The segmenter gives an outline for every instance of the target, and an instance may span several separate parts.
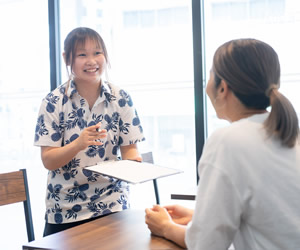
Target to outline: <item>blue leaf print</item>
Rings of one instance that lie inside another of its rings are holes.
[[[115,202],[111,202],[109,205],[109,208],[111,209],[117,204]]]
[[[129,123],[123,123],[122,119],[121,118],[119,123],[120,129],[120,131],[125,134],[128,134],[129,133],[129,129],[127,129],[131,126],[130,125]]]
[[[100,198],[100,195],[96,195],[98,194],[94,195],[89,199],[92,201],[92,202]]]
[[[78,166],[79,168],[80,163],[80,159],[73,158],[68,164],[63,167],[62,168],[63,172],[64,171],[63,175],[65,180],[69,180],[71,178],[75,178],[78,173],[77,168]]]
[[[106,215],[112,213],[112,211],[108,209],[104,209],[106,210],[103,210],[102,215]]]
[[[57,169],[53,171],[49,171],[49,175],[51,172],[51,178],[54,179],[56,175],[56,174],[60,174],[60,172],[61,174],[60,169]]]
[[[80,210],[81,212],[82,207],[78,204],[75,205],[71,208],[73,209],[68,209],[66,215],[64,216],[68,219],[70,219],[72,216],[75,220],[77,218],[77,214]]]
[[[124,99],[120,99],[118,102],[118,103],[120,107],[124,107],[126,104],[126,100]]]
[[[118,146],[113,146],[112,153],[113,155],[117,155],[118,151]]]
[[[115,179],[112,179],[113,182],[109,185],[107,187],[108,192],[105,194],[108,196],[112,194],[112,193],[119,192],[121,191],[122,187],[121,185],[122,181],[118,180],[115,181]]]
[[[104,94],[107,101],[108,102],[110,103],[111,102],[116,100],[116,97],[113,95],[107,92],[104,93]]]
[[[81,107],[84,106],[85,102],[85,99],[81,98],[83,99],[80,99],[80,103]]]
[[[139,118],[136,109],[135,112],[136,117],[133,118],[132,123],[133,126],[138,126],[140,132],[143,133],[143,129],[140,123],[140,119]]]
[[[91,145],[91,147],[90,145],[85,153],[88,157],[92,158],[96,156],[98,152],[97,149],[97,145]]]
[[[116,132],[117,130],[117,125],[119,121],[120,114],[118,112],[114,112],[110,118],[110,116],[106,114],[104,117],[104,119],[107,123],[106,127],[104,128],[108,131],[113,130],[111,131]]]
[[[84,184],[79,186],[79,191],[83,192],[84,191],[88,190],[89,186],[89,184]]]
[[[48,135],[49,132],[48,131],[46,128],[44,121],[44,115],[40,115],[38,118],[37,123],[35,130],[35,141],[38,141],[40,136],[47,135]]]
[[[124,90],[120,90],[120,92],[119,92],[122,98],[119,101],[119,103],[120,107],[124,107],[126,104],[127,102],[128,106],[132,107],[133,105],[132,99],[131,99],[130,95],[125,92]]]
[[[105,148],[103,148],[107,146],[106,145],[109,143],[107,142],[105,142],[104,147],[102,146],[104,145],[102,145],[98,147],[98,154],[100,158],[103,158],[105,154]]]
[[[114,112],[112,115],[112,119],[115,124],[118,124],[118,122],[120,118],[120,114],[118,112]]]
[[[62,213],[55,213],[54,219],[57,224],[61,224],[63,220],[63,218],[61,214]]]
[[[77,110],[77,115],[80,119],[81,118],[83,117],[85,112],[84,109],[81,108]]]
[[[65,105],[67,103],[69,99],[67,95],[63,95],[62,105]]]
[[[61,214],[62,210],[59,205],[60,204],[55,204],[55,208],[50,209],[52,210],[52,213],[55,213],[54,217],[55,221],[57,224],[61,224],[63,220],[63,218]]]
[[[52,113],[55,111],[55,107],[54,103],[55,105],[59,99],[59,96],[54,96],[54,94],[53,93],[49,93],[46,98],[46,99],[48,102],[46,108],[47,112]]]
[[[82,169],[84,170],[82,171],[85,176],[89,178],[86,179],[90,182],[94,182],[97,181],[98,177],[99,179],[100,174],[86,169]]]
[[[65,105],[66,104],[68,100],[68,96],[64,93],[66,93],[66,88],[65,87],[61,87],[59,90],[62,95],[63,93],[62,105]]]
[[[100,215],[100,211],[95,203],[96,202],[89,202],[87,206],[88,210],[92,212],[93,212],[92,218],[96,217]]]
[[[46,107],[47,112],[52,113],[55,111],[55,106],[53,104],[49,102]]]
[[[122,145],[124,141],[122,137],[120,135],[119,137],[119,145]]]
[[[83,108],[77,108],[76,104],[72,103],[73,110],[68,115],[69,119],[66,122],[66,128],[69,129],[74,128],[77,124],[81,130],[85,128],[87,126],[87,122],[83,119],[85,111]]]
[[[136,118],[133,118],[132,122],[133,126],[138,126],[140,123],[140,121],[138,117],[134,117]]]
[[[110,116],[106,114],[104,117],[104,120],[108,123],[112,123],[112,120]]]
[[[60,130],[58,125],[53,121],[52,124],[52,129],[56,132],[51,135],[51,139],[56,142],[57,141],[61,139],[61,135]]]
[[[118,203],[122,205],[122,209],[124,210],[128,208],[127,200],[124,198],[124,195],[122,195],[121,194],[120,199],[116,200],[118,201]]]
[[[59,126],[62,131],[64,128],[64,112],[60,112],[59,115]]]
[[[75,140],[79,137],[79,135],[75,133],[75,134],[72,135],[69,140],[66,140],[66,144],[69,144]]]
[[[103,119],[103,115],[101,114],[97,116],[97,114],[93,113],[92,117],[92,121],[88,124],[88,127],[98,124],[100,121],[101,123]]]
[[[115,134],[113,140],[111,140],[111,144],[113,145],[112,152],[113,155],[117,155],[118,149],[119,148],[117,136]]]
[[[61,188],[62,190],[62,186],[61,184],[57,184],[53,187],[54,186],[50,183],[47,188],[49,192],[47,196],[48,201],[51,198],[55,200],[55,201],[59,201],[60,199],[59,195],[60,193]]]
[[[85,201],[87,199],[87,195],[83,192],[85,191],[89,188],[89,184],[87,184],[79,185],[77,181],[75,181],[74,184],[74,188],[68,190],[68,194],[66,195],[65,200],[68,200],[69,202],[73,202],[77,200],[79,198],[83,201]]]

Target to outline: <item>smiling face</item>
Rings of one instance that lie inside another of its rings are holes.
[[[73,78],[77,84],[85,83],[92,84],[99,84],[101,80],[101,77],[106,68],[106,60],[104,55],[103,50],[96,42],[90,39],[87,39],[84,44],[78,44],[75,50],[73,63],[72,68],[72,72]]]

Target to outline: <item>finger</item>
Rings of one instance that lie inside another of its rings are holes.
[[[155,211],[160,211],[161,206],[159,205],[153,205],[153,206],[152,210]]]
[[[89,145],[96,145],[100,146],[103,145],[103,142],[99,141],[91,140],[89,143]]]

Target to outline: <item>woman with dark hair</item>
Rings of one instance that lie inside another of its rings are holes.
[[[123,181],[98,174],[85,169],[86,166],[94,165],[102,161],[115,160],[120,158],[138,161],[142,160],[137,147],[137,143],[144,140],[143,132],[137,112],[130,96],[126,91],[113,84],[102,79],[104,73],[109,62],[106,47],[101,37],[95,30],[85,27],[78,27],[71,31],[65,39],[63,56],[69,75],[69,80],[52,91],[43,99],[38,116],[35,134],[35,145],[41,147],[41,157],[45,168],[49,170],[48,175],[46,195],[46,204],[44,236],[52,234],[78,225],[111,213],[121,211],[130,207],[129,196],[129,184]]]
[[[219,47],[215,53],[212,67],[206,91],[216,111],[218,118],[228,120],[232,125],[216,130],[206,142],[199,164],[200,181],[198,187],[195,210],[191,210],[178,205],[161,207],[157,206],[146,209],[146,222],[152,233],[167,238],[188,249],[228,249],[232,242],[236,250],[264,249],[269,250],[295,250],[300,248],[300,159],[299,126],[297,115],[291,103],[279,90],[280,80],[280,66],[277,54],[272,47],[265,43],[254,39],[239,39],[230,41]],[[266,110],[271,105],[271,112]]]

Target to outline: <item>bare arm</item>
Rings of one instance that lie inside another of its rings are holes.
[[[89,145],[102,145],[103,143],[95,140],[107,137],[106,130],[97,131],[101,124],[96,125],[85,128],[78,138],[69,144],[62,147],[41,147],[41,157],[44,165],[46,169],[51,170],[55,170],[65,165],[74,158],[74,156],[82,150],[86,149]]]
[[[133,160],[141,162],[142,161],[142,157],[140,155],[138,151],[137,146],[136,144],[130,144],[132,145],[122,146],[120,147],[121,155],[123,160]]]

